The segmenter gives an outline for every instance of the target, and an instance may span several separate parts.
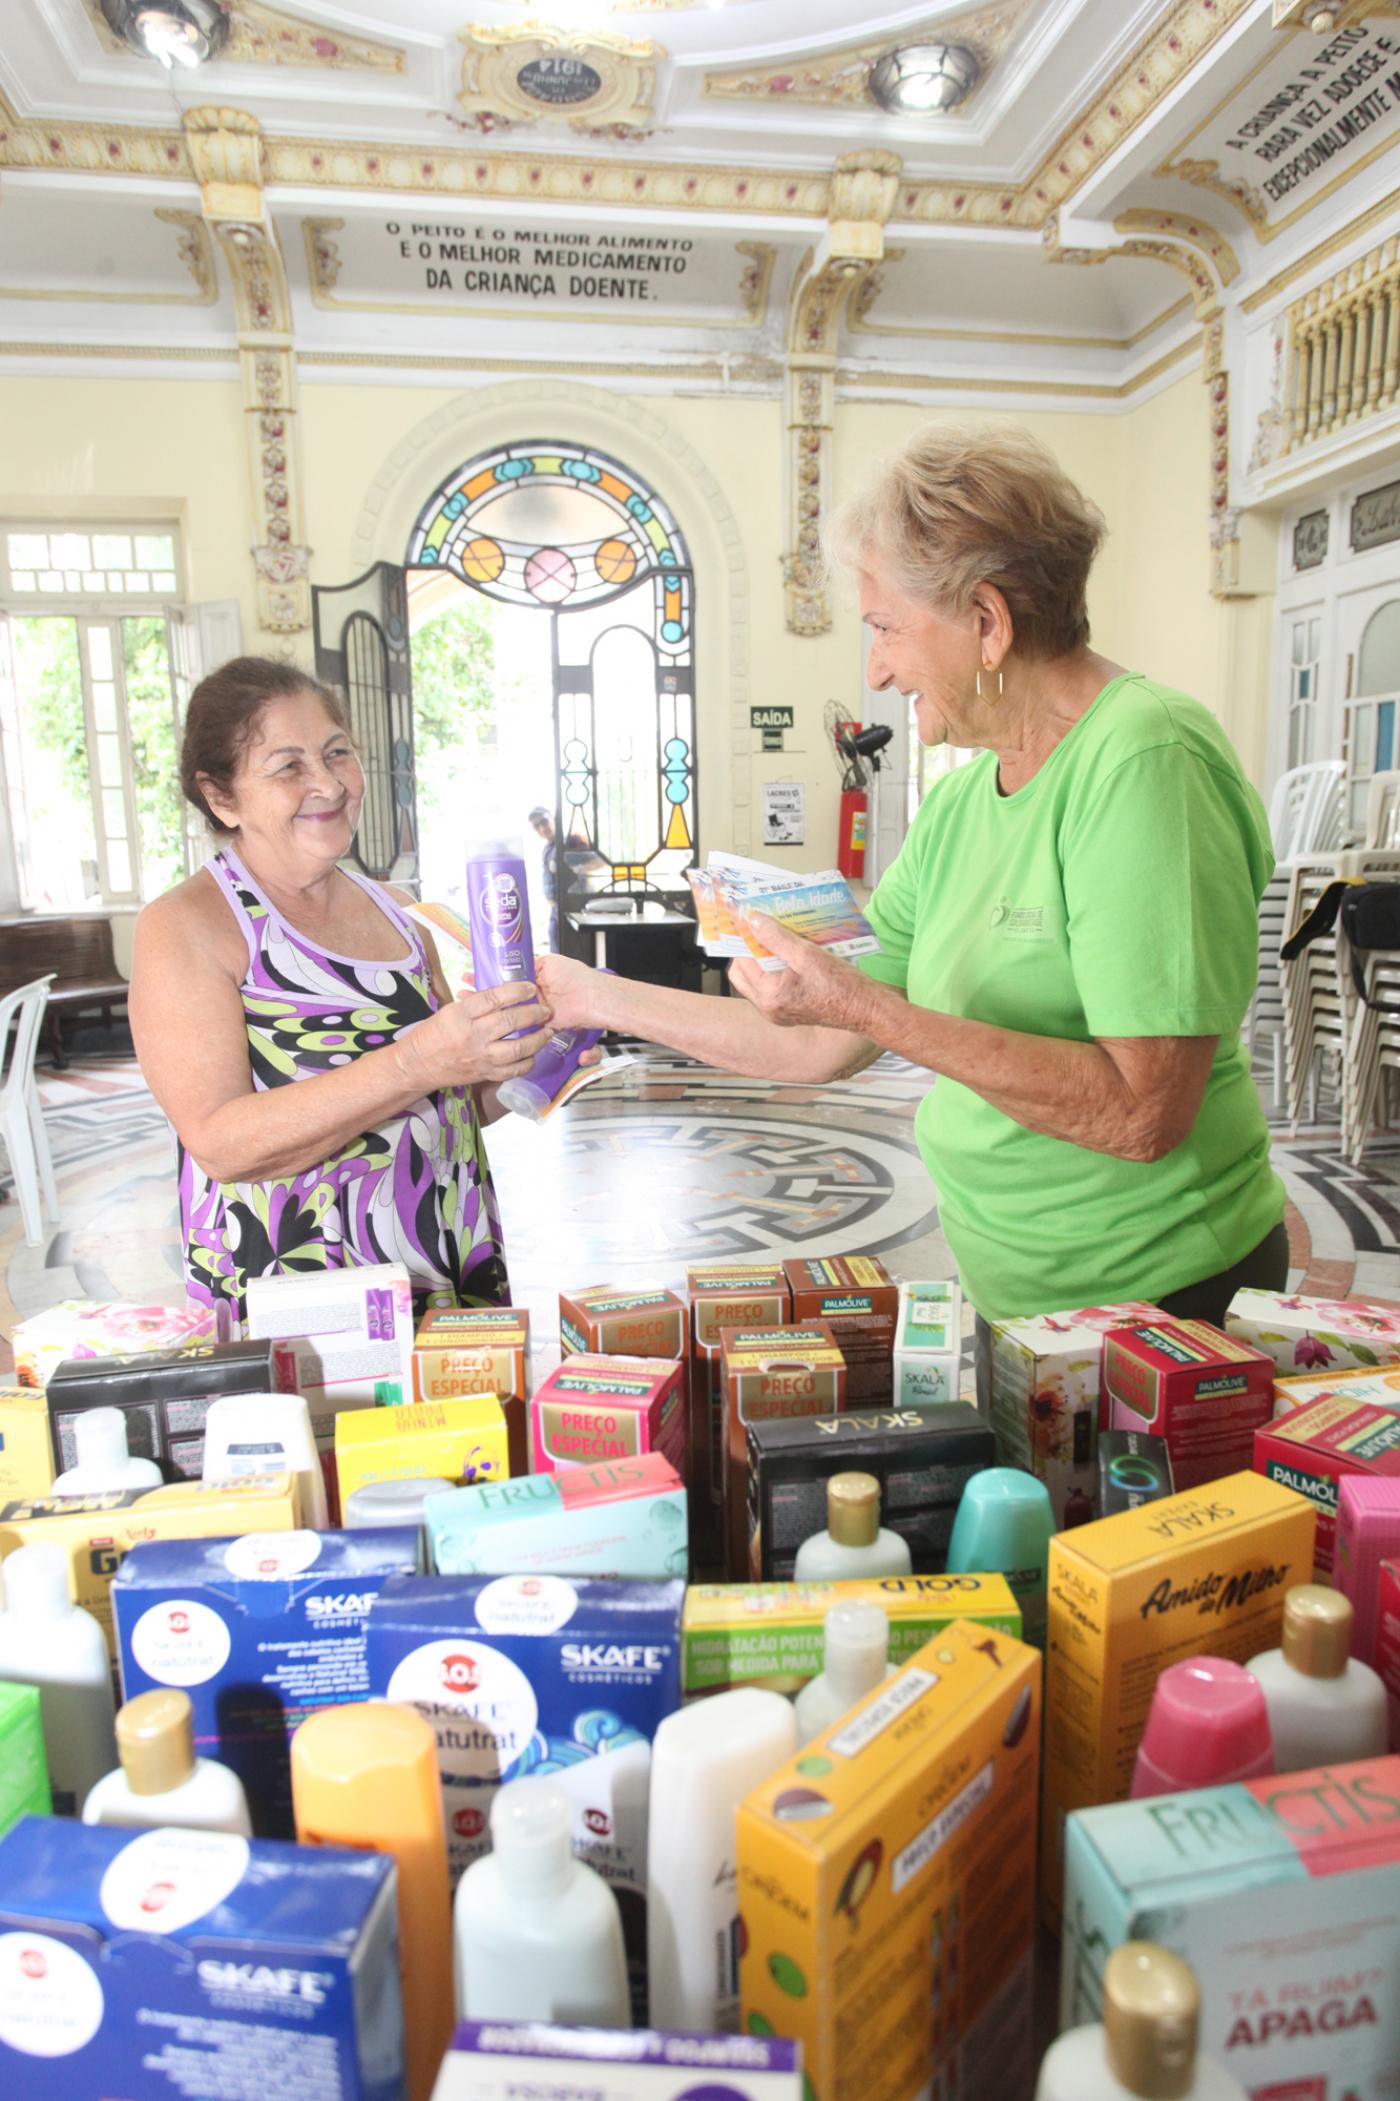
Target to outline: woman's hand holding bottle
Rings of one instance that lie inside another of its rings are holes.
[[[490,1085],[525,1074],[560,1022],[550,1006],[544,1004],[537,986],[527,980],[464,993],[400,1035],[393,1047],[405,1079],[426,1094],[449,1086]]]

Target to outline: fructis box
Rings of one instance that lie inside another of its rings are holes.
[[[613,2031],[531,2023],[465,2022],[460,2024],[434,2087],[433,2101],[546,2101],[660,2101],[804,2101],[799,2052],[792,2043],[759,2036],[699,2036],[645,2030]]]
[[[724,1390],[725,1461],[724,1494],[724,1564],[730,1579],[741,1580],[749,1573],[748,1465],[747,1426],[760,1421],[831,1414],[846,1407],[848,1392],[845,1357],[826,1322],[808,1322],[771,1329],[721,1329],[721,1373]]]
[[[693,1554],[706,1561],[721,1554],[725,1471],[724,1392],[720,1337],[723,1329],[771,1329],[789,1324],[792,1299],[781,1264],[714,1264],[691,1267],[686,1273],[691,1335],[689,1451],[687,1481]]]
[[[1062,1526],[1095,1513],[1098,1490],[1097,1443],[1100,1416],[1103,1337],[1109,1329],[1140,1318],[1161,1317],[1157,1309],[1141,1301],[992,1323],[986,1344],[979,1344],[977,1366],[978,1404],[995,1432],[999,1463],[1023,1468],[1045,1481],[1057,1522]]]
[[[402,1264],[391,1263],[304,1274],[249,1278],[247,1286],[245,1324],[250,1337],[282,1340],[291,1347],[296,1367],[296,1389],[306,1398],[317,1441],[324,1452],[333,1448],[334,1417],[341,1409],[404,1404],[412,1394],[413,1317],[409,1276]]]
[[[201,1478],[205,1419],[212,1400],[226,1395],[297,1392],[295,1355],[288,1346],[266,1340],[192,1344],[172,1350],[64,1361],[49,1380],[48,1399],[55,1470],[60,1471],[77,1463],[76,1426],[85,1410],[100,1407],[119,1407],[125,1418],[129,1453],[159,1462],[168,1478]]]
[[[821,2097],[860,2096],[862,2101],[909,2101],[910,2096],[1021,2092],[1029,2083],[1041,1661],[1036,1651],[1011,1638],[956,1619],[849,1713],[743,1801],[736,1818],[742,2025],[800,2042],[808,2090]]]
[[[1284,1593],[1312,1576],[1316,1514],[1307,1498],[1254,1472],[1243,1472],[1059,1534],[1051,1541],[1048,1568],[1045,1771],[1042,1831],[1042,1911],[1046,1926],[1058,1931],[1063,1887],[1064,1819],[1082,1807],[1126,1799],[1155,1684],[1162,1669],[1197,1654],[1218,1656],[1242,1663],[1280,1643]]]
[[[1296,1412],[1321,1398],[1338,1397],[1351,1403],[1400,1410],[1400,1366],[1373,1369],[1359,1368],[1334,1372],[1317,1372],[1277,1378],[1274,1389],[1274,1419]]]
[[[341,1411],[335,1418],[335,1461],[342,1512],[352,1492],[374,1481],[426,1478],[461,1484],[504,1479],[509,1472],[508,1429],[500,1402],[492,1393],[453,1400]]]
[[[43,1390],[30,1387],[0,1387],[0,1502],[47,1494],[55,1477],[47,1397]]]
[[[1268,1354],[1281,1375],[1400,1362],[1400,1308],[1358,1299],[1338,1300],[1248,1289],[1237,1292],[1226,1314],[1226,1330],[1238,1339]]]
[[[531,1773],[547,1774],[570,1800],[576,1853],[602,1873],[618,1897],[627,1943],[636,2018],[645,2018],[647,1812],[652,1738],[662,1719],[679,1707],[682,1583],[606,1582],[541,1575],[390,1580],[370,1610],[367,1633],[371,1694],[417,1707],[436,1730],[452,1881],[490,1846],[489,1813],[498,1786]]]
[[[900,1289],[881,1261],[867,1256],[790,1259],[783,1264],[792,1296],[793,1324],[820,1322],[828,1325],[847,1362],[847,1402],[890,1403],[893,1347]]]
[[[234,1770],[242,1780],[259,1836],[293,1837],[289,1741],[298,1724],[317,1709],[368,1698],[365,1628],[371,1603],[389,1576],[418,1574],[422,1567],[422,1530],[415,1526],[351,1531],[248,1533],[236,1539],[162,1540],[134,1546],[113,1581],[111,1594],[124,1699],[162,1686],[182,1689],[191,1700],[196,1750]]]
[[[382,1853],[247,1839],[221,1832],[86,1826],[65,1818],[25,1817],[0,1843],[0,2094],[56,2101],[99,2101],[119,2096],[149,2101],[278,2094],[328,2101],[403,2101],[403,2024],[397,1947],[394,1863]]]
[[[418,1325],[412,1356],[413,1397],[421,1402],[447,1400],[484,1392],[496,1395],[506,1417],[511,1475],[528,1472],[529,1314],[524,1308],[430,1308]]]
[[[962,1355],[962,1296],[956,1282],[938,1281],[900,1284],[899,1307],[893,1351],[892,1400],[895,1407],[927,1406],[960,1399]]]
[[[290,1531],[301,1523],[300,1490],[297,1475],[246,1476],[208,1483],[183,1481],[146,1489],[135,1488],[88,1496],[34,1499],[9,1503],[0,1509],[0,1558],[24,1544],[56,1544],[69,1555],[73,1600],[99,1619],[115,1660],[116,1650],[110,1598],[110,1585],[126,1554],[138,1543],[161,1539],[219,1538],[247,1531]]]
[[[1163,1437],[1168,1445],[1174,1480],[1180,1489],[1200,1486],[1251,1463],[1254,1431],[1272,1418],[1274,1361],[1250,1345],[1235,1341],[1205,1323],[1161,1319],[1114,1329],[1104,1339],[1102,1428],[1142,1430]]]
[[[862,1410],[801,1420],[757,1422],[749,1426],[749,1573],[758,1581],[786,1580],[792,1576],[797,1549],[804,1539],[827,1528],[826,1483],[832,1474],[852,1469],[873,1474],[881,1484],[882,1523],[908,1541],[915,1574],[939,1574],[943,1571],[957,1507],[969,1478],[996,1461],[993,1434],[978,1410],[969,1404],[955,1402],[911,1410]]]
[[[686,1301],[668,1289],[629,1289],[601,1286],[559,1293],[560,1345],[564,1354],[636,1355],[656,1359],[685,1359],[688,1354],[689,1319]]]
[[[67,1358],[117,1356],[146,1351],[163,1351],[192,1343],[218,1340],[218,1317],[213,1309],[192,1305],[148,1305],[75,1299],[61,1301],[17,1324],[12,1339],[16,1383],[22,1386],[44,1387],[59,1364]]]
[[[685,1368],[681,1362],[648,1358],[582,1354],[566,1357],[533,1395],[529,1410],[531,1472],[541,1472],[623,1459],[653,1450],[661,1451],[679,1474],[683,1472],[686,1451]]]
[[[435,1569],[442,1574],[541,1573],[619,1579],[657,1580],[688,1575],[686,1488],[663,1453],[651,1452],[618,1461],[448,1490],[428,1498],[424,1511]]]
[[[1110,1951],[1128,1939],[1146,1939],[1167,1947],[1191,1965],[1200,1987],[1199,2049],[1258,2101],[1393,2101],[1400,2058],[1400,2010],[1396,1958],[1400,1937],[1400,1758],[1382,1758],[1085,1810],[1068,1820],[1061,2026],[1077,2026],[1102,2018],[1102,1969]]]
[[[1400,1414],[1338,1397],[1320,1399],[1261,1428],[1254,1437],[1254,1467],[1258,1473],[1305,1496],[1317,1510],[1316,1572],[1330,1579],[1334,1561],[1339,1482],[1347,1474],[1368,1474],[1384,1478],[1400,1478]]]
[[[889,1619],[889,1661],[898,1666],[954,1618],[1020,1637],[1021,1615],[1014,1595],[1003,1574],[972,1574],[871,1578],[832,1582],[692,1585],[687,1590],[683,1615],[682,1688],[687,1695],[715,1692],[751,1684],[793,1695],[824,1668],[825,1614],[838,1602],[857,1601],[877,1605]]]
[[[1400,1751],[1400,1561],[1385,1561],[1380,1566],[1377,1593],[1374,1666],[1387,1690],[1389,1744],[1392,1751]]]

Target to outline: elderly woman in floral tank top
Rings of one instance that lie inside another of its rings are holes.
[[[129,1011],[142,1072],[177,1133],[185,1272],[189,1296],[220,1309],[226,1327],[242,1323],[248,1277],[395,1261],[406,1265],[419,1303],[502,1303],[509,1297],[498,1214],[481,1132],[497,1113],[496,1083],[525,1072],[550,1033],[550,1013],[530,983],[452,997],[430,939],[405,912],[406,895],[342,868],[359,816],[365,781],[337,695],[289,665],[241,657],[204,680],[191,698],[181,758],[182,788],[220,842],[205,868],[145,909],[138,922]]]

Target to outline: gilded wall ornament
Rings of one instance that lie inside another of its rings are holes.
[[[574,130],[589,132],[605,129],[609,136],[625,138],[649,127],[653,112],[656,62],[666,54],[649,40],[633,40],[600,32],[576,34],[533,22],[520,27],[471,25],[458,32],[465,48],[457,99],[468,118],[487,117],[513,122],[532,122],[544,118],[564,118]]]

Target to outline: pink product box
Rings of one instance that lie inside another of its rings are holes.
[[[16,1385],[43,1389],[61,1361],[176,1349],[190,1345],[221,1340],[216,1312],[211,1308],[189,1305],[146,1305],[73,1299],[62,1301],[17,1325],[13,1337]]]
[[[1281,1376],[1400,1363],[1400,1308],[1358,1299],[1338,1300],[1246,1289],[1236,1293],[1226,1317],[1226,1332],[1271,1356]]]
[[[687,1439],[685,1361],[579,1353],[568,1356],[535,1392],[529,1408],[530,1471],[549,1472],[577,1466],[594,1466],[660,1450],[684,1479]]]
[[[1391,1560],[1381,1563],[1377,1592],[1375,1641],[1373,1664],[1386,1689],[1388,1702],[1389,1744],[1392,1752],[1400,1748],[1400,1561]]]
[[[1351,1600],[1354,1615],[1351,1654],[1365,1663],[1375,1666],[1382,1564],[1400,1559],[1400,1478],[1348,1473],[1339,1479],[1333,1575],[1335,1586]]]

